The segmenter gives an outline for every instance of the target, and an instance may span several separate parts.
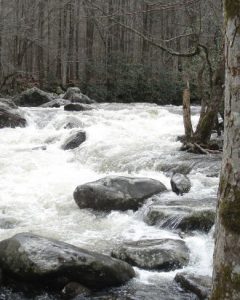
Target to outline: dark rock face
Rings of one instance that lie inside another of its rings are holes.
[[[193,210],[189,208],[181,207],[178,208],[164,207],[156,205],[150,205],[144,219],[147,224],[152,225],[158,225],[163,228],[179,229],[182,231],[187,232],[196,230],[208,233],[214,224],[215,220],[215,210],[211,209],[197,210]]]
[[[189,260],[189,252],[187,247],[184,241],[181,240],[163,239],[161,240],[146,240],[128,243],[125,244],[118,249],[113,251],[112,254],[113,257],[123,260],[131,264],[141,268],[148,269],[152,269],[168,271],[180,268],[188,264]]]
[[[191,183],[188,177],[185,175],[178,173],[177,173],[173,175],[171,179],[171,185],[173,192],[174,192],[178,195],[182,195],[189,192],[191,188]]]
[[[43,285],[50,282],[52,287],[59,288],[59,285],[64,286],[71,282],[77,282],[90,288],[99,289],[108,287],[121,285],[136,275],[132,267],[126,263],[98,253],[88,251],[69,244],[46,238],[29,233],[20,233],[9,239],[0,242],[0,263],[3,270],[10,277],[25,282]]]
[[[58,108],[62,106],[67,105],[71,102],[70,101],[62,99],[55,99],[51,101],[43,104],[42,103],[41,107],[46,108]]]
[[[53,100],[53,98],[50,94],[43,91],[35,87],[25,91],[19,95],[15,96],[13,99],[13,100],[16,104],[20,106],[31,107],[36,107],[44,104]]]
[[[215,211],[211,210],[199,210],[201,211],[196,211],[186,216],[182,219],[178,225],[178,228],[182,230],[183,231],[191,231],[196,230],[205,232],[209,232],[213,225],[214,225],[215,219]]]
[[[92,110],[92,107],[90,105],[84,104],[75,103],[71,103],[64,106],[64,108],[65,111],[83,111]]]
[[[12,100],[8,99],[2,99],[1,97],[0,102],[0,128],[9,127],[13,128],[18,127],[25,127],[26,125],[26,121],[19,113],[17,109],[17,107]]]
[[[76,202],[80,208],[91,208],[97,210],[109,211],[112,210],[122,210],[122,211],[130,209],[136,210],[142,205],[145,200],[155,194],[157,194],[165,191],[166,187],[160,182],[152,179],[146,178],[135,178],[119,176],[109,176],[94,182],[84,184],[77,187],[74,192],[74,198]]]
[[[183,290],[188,291],[189,291],[195,294],[202,300],[208,299],[209,294],[210,296],[211,286],[211,278],[208,276],[203,276],[191,274],[183,273],[178,273],[175,277],[175,281],[180,285]]]
[[[70,100],[72,102],[79,103],[90,104],[95,103],[95,101],[91,99],[87,96],[83,94],[82,94],[80,89],[76,87],[70,87],[72,88],[68,88],[68,89],[63,98],[63,99],[68,100]]]
[[[68,138],[62,146],[63,151],[64,150],[67,150],[74,149],[80,146],[86,139],[86,133],[83,131],[79,131]]]
[[[91,292],[89,289],[76,282],[69,282],[64,288],[62,292],[64,299],[71,299],[77,296],[85,297],[90,296]]]

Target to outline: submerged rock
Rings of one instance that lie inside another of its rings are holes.
[[[18,95],[13,98],[13,100],[16,104],[20,106],[31,107],[36,107],[44,104],[53,100],[53,98],[51,94],[43,91],[35,87],[30,89],[29,89]]]
[[[46,108],[58,108],[62,106],[66,105],[70,103],[70,101],[62,99],[56,99],[52,100],[49,102],[42,104],[41,107]]]
[[[80,146],[86,139],[86,133],[84,131],[80,131],[70,136],[64,143],[61,148],[64,150],[67,150],[74,149]]]
[[[175,173],[172,177],[170,183],[171,183],[172,191],[176,193],[178,195],[182,195],[189,192],[191,188],[191,183],[188,177],[185,175],[179,173]]]
[[[211,288],[211,277],[192,274],[188,274],[184,272],[185,273],[178,273],[175,277],[175,281],[180,285],[183,290],[192,292],[198,296],[200,300],[204,300],[207,299],[210,294]]]
[[[79,103],[90,104],[95,103],[95,101],[91,99],[87,96],[81,93],[81,90],[77,87],[70,87],[65,94],[63,98],[63,99],[68,100],[70,100],[72,102]]]
[[[88,104],[72,103],[68,103],[70,104],[66,104],[64,107],[64,110],[67,111],[85,111],[94,109],[89,105]]]
[[[119,176],[108,176],[99,180],[81,185],[76,188],[73,195],[76,202],[80,208],[91,208],[97,210],[102,210],[106,211],[115,210],[122,210],[122,211],[130,209],[136,210],[142,205],[145,200],[155,194],[157,194],[165,191],[166,187],[159,181],[147,178],[135,178]]]
[[[163,228],[179,229],[185,232],[192,231],[196,230],[205,232],[209,232],[214,224],[215,220],[215,211],[212,209],[203,209],[194,211],[190,208],[183,207],[173,208],[169,207],[165,207],[157,205],[151,205],[145,214],[144,221],[149,225],[158,225]]]
[[[116,250],[112,251],[112,256],[119,259],[123,260],[131,264],[140,268],[149,269],[153,269],[165,271],[174,270],[182,267],[188,264],[189,260],[189,251],[184,241],[180,240],[166,239],[162,239],[158,240],[145,240],[133,242],[126,243]]]
[[[59,284],[62,287],[71,282],[78,282],[83,285],[95,289],[99,289],[108,287],[121,285],[136,275],[132,267],[126,263],[108,256],[82,249],[69,244],[29,233],[20,233],[9,239],[0,242],[0,263],[3,270],[9,277],[20,281],[43,285],[50,284],[52,288],[59,288]]]

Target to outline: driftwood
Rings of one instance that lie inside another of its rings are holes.
[[[207,155],[210,154],[217,154],[222,153],[221,149],[217,150],[215,150],[209,149],[210,145],[200,145],[196,143],[184,143],[182,147],[181,146],[181,151],[186,151],[191,153]]]

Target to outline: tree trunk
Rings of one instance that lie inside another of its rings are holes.
[[[191,120],[190,100],[190,92],[189,88],[187,88],[184,90],[183,97],[183,117],[185,133],[186,140],[191,139],[191,138],[193,134],[193,130]]]
[[[219,189],[216,228],[216,238],[214,258],[213,287],[212,290],[211,300],[240,300],[240,204],[240,106],[240,18],[240,1],[235,1],[225,0],[226,35],[225,56],[226,63],[225,100],[225,131],[224,148],[222,169]]]

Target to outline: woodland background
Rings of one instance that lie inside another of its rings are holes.
[[[46,90],[58,93],[70,86],[79,86],[82,91],[98,101],[115,101],[119,102],[148,101],[164,104],[168,103],[177,104],[182,103],[182,92],[188,80],[190,80],[192,100],[199,100],[203,97],[208,97],[209,91],[209,71],[214,72],[222,59],[223,49],[223,38],[222,9],[220,0],[196,0],[170,1],[120,0],[0,0],[0,94],[15,94],[29,87],[36,86]],[[193,55],[187,55],[200,43],[205,49]]]

